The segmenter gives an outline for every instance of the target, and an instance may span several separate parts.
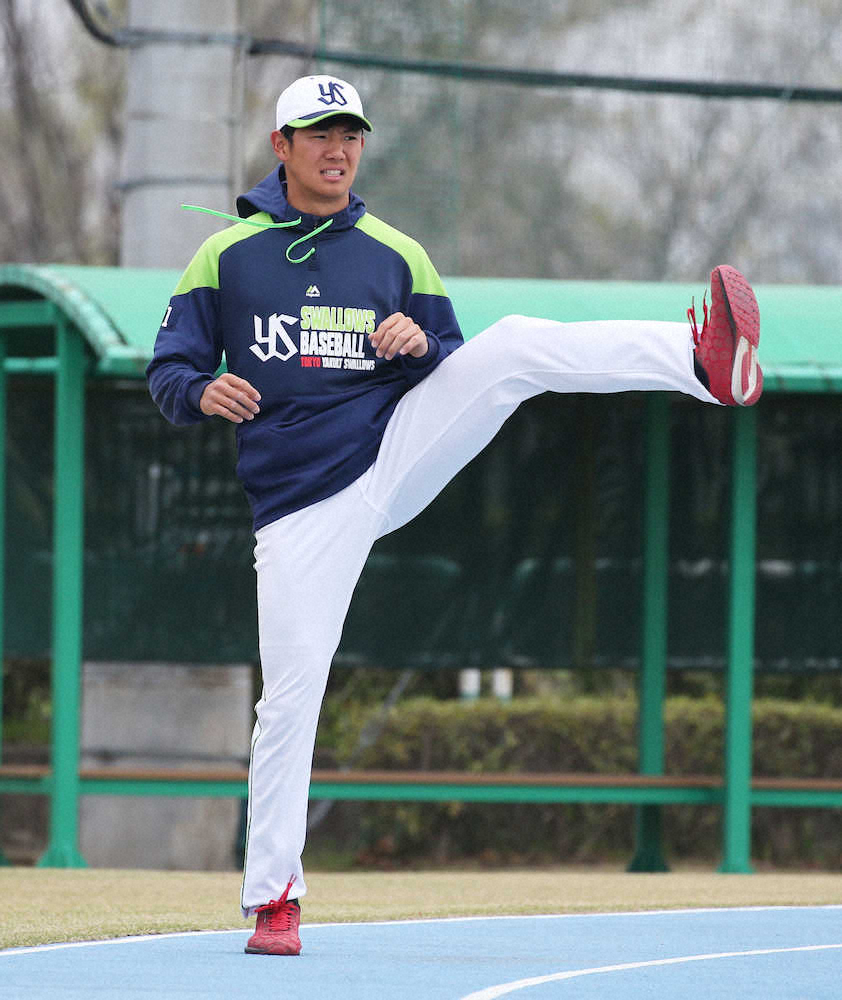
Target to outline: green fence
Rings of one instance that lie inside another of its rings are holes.
[[[338,662],[392,667],[497,666],[552,668],[637,668],[640,662],[647,401],[630,394],[611,398],[545,396],[524,404],[491,445],[415,523],[379,542],[354,597]],[[253,547],[247,503],[233,475],[234,454],[230,428],[214,421],[188,430],[170,427],[161,417],[141,382],[91,381],[87,394],[83,657],[90,660],[236,662],[256,660]],[[838,670],[842,664],[842,524],[835,499],[842,494],[842,414],[835,396],[775,394],[764,401],[758,436],[758,500],[761,522],[757,566],[758,629],[754,667],[766,671]],[[666,597],[666,664],[675,669],[720,669],[725,665],[731,425],[730,413],[673,400],[669,408],[671,521]],[[6,655],[27,658],[49,656],[52,558],[52,387],[45,379],[18,376],[9,384],[7,558],[15,570],[7,580]],[[374,612],[384,585],[405,628],[397,631]],[[414,622],[411,610],[418,595],[426,595],[423,622]]]
[[[758,416],[766,407],[730,412],[653,394],[644,401],[635,396],[568,400],[568,420],[549,397],[529,405],[471,470],[457,480],[423,517],[442,518],[438,532],[421,518],[402,532],[401,551],[377,550],[367,571],[407,580],[399,561],[410,567],[419,587],[437,581],[442,599],[433,634],[402,637],[405,663],[424,647],[431,662],[455,647],[454,658],[522,656],[524,632],[513,638],[518,605],[566,587],[567,599],[546,612],[572,637],[562,657],[576,665],[623,652],[622,629],[628,621],[640,622],[641,774],[663,773],[662,707],[668,642],[668,588],[674,546],[727,565],[723,643],[712,642],[726,668],[727,734],[723,774],[723,870],[747,871],[751,802],[751,703],[754,666]],[[0,790],[41,791],[52,795],[51,836],[45,864],[77,865],[79,676],[85,636],[82,613],[83,577],[89,580],[88,606],[101,625],[87,641],[114,648],[106,619],[117,617],[119,628],[158,632],[162,624],[183,629],[186,618],[161,623],[162,611],[213,554],[239,550],[245,526],[213,539],[197,527],[210,509],[220,521],[237,508],[233,487],[208,482],[205,449],[230,473],[230,447],[208,427],[181,431],[164,448],[150,452],[141,429],[132,453],[132,407],[107,412],[109,396],[149,409],[134,392],[175,275],[128,271],[22,267],[0,269],[0,329],[8,355],[0,373],[0,399],[8,376],[50,377],[55,401],[51,479],[33,437],[46,404],[30,401],[31,433],[5,434],[12,462],[33,455],[43,488],[28,490],[31,510],[40,510],[41,537],[52,540],[40,553],[51,581],[50,626],[54,697],[52,776],[42,780],[2,778]],[[456,278],[448,285],[468,337],[507,311],[567,319],[630,318],[674,319],[692,291],[680,286],[548,282],[494,282]],[[767,384],[771,391],[834,393],[842,386],[837,330],[839,289],[760,289]],[[136,598],[115,597],[127,577],[154,591],[147,622]],[[671,478],[680,490],[695,479],[702,486],[700,503],[680,510],[670,498]],[[805,510],[776,499],[772,507],[800,526]],[[671,430],[680,413],[690,423],[678,450]],[[133,559],[137,541],[148,539],[145,574]],[[234,613],[202,592],[209,617]],[[83,546],[82,517],[86,498],[93,548]],[[652,814],[642,813],[643,832],[656,837]],[[600,453],[603,473],[614,488],[600,495]],[[714,603],[688,600],[699,616]],[[798,569],[798,547],[781,562]],[[22,598],[29,601],[38,593],[35,568],[32,587]],[[176,557],[154,551],[162,544],[175,547]],[[833,504],[816,507],[829,524]],[[551,453],[540,455],[549,428]],[[813,497],[812,481],[805,483],[805,501]],[[460,638],[439,647],[449,632]],[[602,609],[615,618],[606,627]]]

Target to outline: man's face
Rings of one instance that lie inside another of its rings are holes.
[[[318,215],[330,215],[348,206],[350,188],[354,180],[364,144],[363,131],[354,119],[331,118],[310,127],[296,129],[293,140],[289,142],[280,130],[272,133],[273,148],[286,169],[288,202],[300,212]]]

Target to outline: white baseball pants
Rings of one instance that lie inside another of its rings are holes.
[[[305,840],[310,773],[318,718],[330,667],[357,580],[375,540],[406,523],[423,510],[459,470],[486,446],[521,402],[544,391],[609,393],[631,390],[675,390],[712,403],[718,402],[694,376],[691,334],[686,324],[637,321],[562,323],[510,315],[467,342],[401,399],[387,427],[376,461],[357,481],[339,493],[261,528],[256,535],[259,635],[264,692],[257,706],[249,778],[249,816],[242,898],[243,916],[253,915],[257,907],[278,898],[294,875],[290,899],[307,892],[300,859]],[[384,594],[383,615],[390,615],[388,595]]]

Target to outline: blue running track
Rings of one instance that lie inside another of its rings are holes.
[[[249,930],[154,936],[0,952],[0,999],[18,1000],[225,1000],[278,997],[311,1000],[484,1000],[507,996],[521,1000],[754,1000],[840,1000],[842,996],[842,906],[696,910],[647,913],[485,918],[357,924],[331,924],[302,926],[303,955],[295,958],[252,956],[242,953]]]

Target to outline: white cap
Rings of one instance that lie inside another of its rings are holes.
[[[276,126],[279,131],[286,125],[299,128],[315,124],[327,118],[339,115],[349,115],[358,119],[364,129],[371,131],[372,127],[369,121],[365,118],[359,94],[351,84],[331,76],[319,75],[299,78],[283,91],[277,101],[276,116]]]

